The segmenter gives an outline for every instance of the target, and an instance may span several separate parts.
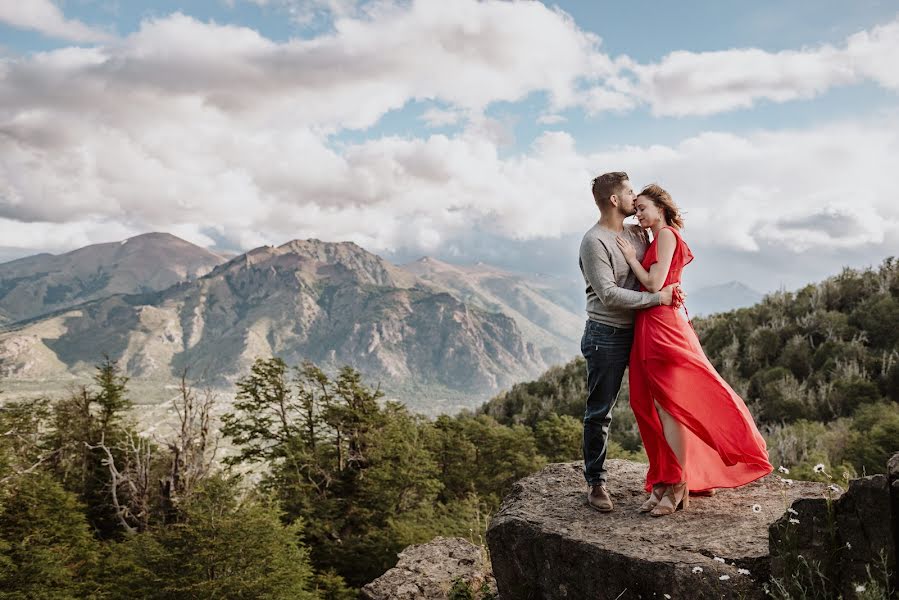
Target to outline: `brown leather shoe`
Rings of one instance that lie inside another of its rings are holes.
[[[611,512],[613,509],[613,504],[609,493],[604,484],[598,484],[593,486],[587,496],[588,504],[593,508],[601,512]]]

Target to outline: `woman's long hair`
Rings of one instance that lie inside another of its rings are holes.
[[[684,225],[684,221],[679,209],[668,192],[656,184],[649,184],[640,192],[639,196],[645,196],[651,199],[656,206],[662,211],[668,224],[683,230]]]

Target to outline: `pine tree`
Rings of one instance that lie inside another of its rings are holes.
[[[99,548],[90,531],[81,506],[74,494],[65,490],[45,472],[39,470],[19,476],[0,490],[3,496],[0,502],[0,599],[15,599],[38,598],[50,600],[86,597],[94,586],[90,576],[96,567]]]
[[[94,379],[96,388],[81,387],[53,407],[53,433],[49,443],[59,452],[54,462],[55,472],[66,488],[76,493],[87,507],[87,517],[91,526],[102,539],[120,536],[124,530],[113,506],[111,493],[112,479],[109,466],[109,455],[103,448],[109,449],[114,462],[121,467],[126,463],[125,445],[134,437],[133,425],[128,421],[128,412],[133,406],[127,395],[127,377],[123,375],[115,362],[107,357],[96,368]]]
[[[150,600],[170,600],[202,598],[264,598],[274,600],[311,600],[315,597],[308,551],[301,539],[302,523],[297,521],[287,526],[283,525],[280,511],[265,498],[252,494],[246,499],[238,499],[239,484],[235,479],[212,477],[205,481],[185,506],[182,521],[136,535],[123,542],[114,543],[105,587],[112,597],[138,597]]]

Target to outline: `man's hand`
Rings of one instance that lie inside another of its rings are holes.
[[[675,299],[676,294],[674,290],[680,288],[680,283],[675,283],[664,287],[659,291],[661,304],[664,305],[672,305]],[[675,308],[679,306],[679,303],[675,305]]]

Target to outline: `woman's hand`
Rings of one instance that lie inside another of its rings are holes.
[[[628,263],[636,262],[636,250],[629,241],[623,238],[620,235],[616,237],[616,242],[618,246],[625,258]]]

